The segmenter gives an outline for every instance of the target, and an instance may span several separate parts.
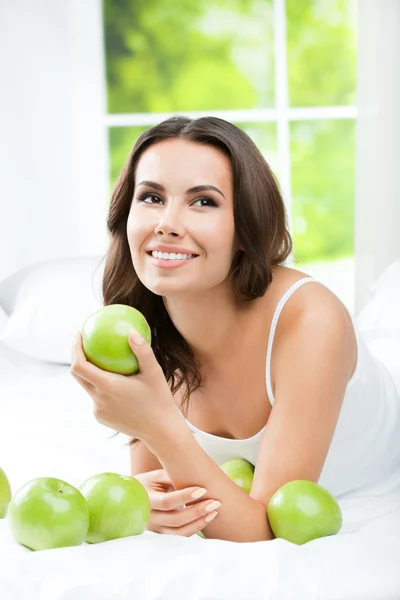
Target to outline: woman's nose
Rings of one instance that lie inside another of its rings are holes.
[[[159,219],[159,221],[155,229],[155,233],[160,234],[169,235],[181,235],[184,230],[184,225],[182,219],[179,215],[177,211],[170,211],[165,211]]]
[[[175,230],[177,229],[173,229],[166,227],[157,227],[155,230],[155,232],[158,236],[163,235],[167,236],[169,235],[174,237],[178,237],[182,234],[180,234]]]

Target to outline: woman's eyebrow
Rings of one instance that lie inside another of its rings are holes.
[[[187,191],[186,189],[186,194],[196,193],[202,191],[213,190],[219,193],[225,198],[224,194],[216,187],[212,185],[200,185],[189,188]],[[165,192],[165,188],[161,185],[155,182],[149,181],[144,180],[136,185],[136,187],[143,185],[154,188],[154,189]]]

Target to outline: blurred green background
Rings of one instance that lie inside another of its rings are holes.
[[[116,0],[103,0],[104,31],[106,52],[108,114],[200,111],[275,108],[275,73],[273,0]],[[295,263],[330,261],[353,256],[354,232],[355,119],[311,118],[307,120],[290,120],[290,161],[292,206],[291,221]],[[286,0],[288,91],[290,107],[355,106],[356,98],[357,0]],[[148,127],[113,127],[109,126],[110,159],[110,188],[112,188],[138,136]],[[276,140],[276,124],[272,122],[234,122],[253,138],[279,179]]]

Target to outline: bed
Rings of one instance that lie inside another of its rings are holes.
[[[358,600],[400,599],[400,506],[394,506],[383,515],[350,530],[298,546],[281,539],[265,542],[241,543],[157,534],[147,530],[141,535],[98,544],[34,552],[20,545],[12,538],[6,517],[0,521],[0,596],[2,600],[42,600],[181,599],[200,600],[235,599]],[[101,305],[102,257],[79,257],[46,261],[19,272],[0,283],[0,465],[8,475],[13,492],[32,478],[46,476],[57,477],[77,486],[93,474],[109,471],[129,474],[128,438],[99,424],[93,416],[91,399],[70,375],[70,355],[74,335],[88,315]],[[370,299],[356,320],[372,352],[395,373],[400,387],[400,316],[396,312],[400,303],[400,260],[390,266],[370,289]]]

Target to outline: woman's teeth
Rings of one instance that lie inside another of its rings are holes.
[[[156,251],[152,251],[151,255],[155,258],[169,260],[184,260],[189,258],[193,258],[197,255],[191,254],[169,253]]]

